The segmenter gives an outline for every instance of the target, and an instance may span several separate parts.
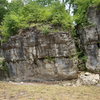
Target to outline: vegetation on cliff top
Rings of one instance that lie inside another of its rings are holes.
[[[13,35],[17,34],[19,29],[23,29],[28,27],[32,27],[32,25],[37,25],[39,24],[44,25],[42,24],[46,25],[44,26],[49,25],[55,28],[62,28],[64,30],[68,30],[74,27],[74,23],[83,25],[87,25],[88,24],[87,17],[87,9],[92,5],[98,5],[100,4],[100,0],[63,0],[63,3],[60,2],[60,0],[34,0],[36,1],[28,0],[12,0],[12,2],[8,4],[6,0],[0,0],[0,21],[1,27],[0,25],[0,30],[2,34],[5,38],[6,39],[12,35]],[[48,28],[47,27],[43,27],[43,31],[47,33],[49,32]],[[74,11],[75,12],[71,12],[75,15],[71,16],[70,14],[71,6]],[[65,9],[66,3],[69,4],[69,9],[67,10]]]
[[[100,4],[100,0],[74,0],[73,4],[75,7],[74,6],[75,11],[74,9],[75,17],[75,22],[78,24],[80,24],[84,26],[84,25],[88,25],[89,23],[87,19],[87,11],[90,6],[99,6]]]
[[[2,32],[4,36],[8,37],[12,35],[14,35],[19,32],[18,31],[19,29],[26,28],[32,26],[33,22],[35,24],[41,24],[39,23],[45,24],[49,24],[54,27],[62,27],[63,29],[67,29],[71,27],[72,22],[73,22],[68,12],[68,11],[65,10],[65,6],[62,2],[61,4],[58,0],[56,2],[52,2],[52,5],[51,2],[48,2],[48,4],[43,4],[38,0],[38,2],[34,1],[32,1],[26,4],[20,0],[16,0],[14,1],[9,4],[8,5],[8,13],[5,15],[4,20],[2,23]],[[53,1],[55,0],[51,0]]]

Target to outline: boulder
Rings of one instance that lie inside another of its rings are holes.
[[[100,79],[100,78],[99,74],[95,74],[87,72],[82,72],[79,76],[77,82],[76,82],[78,86],[81,85],[97,85],[99,83]]]
[[[38,30],[34,27],[27,30],[25,30],[18,35],[14,36],[11,37],[8,42],[2,45],[3,51],[4,56],[9,70],[9,74],[11,79],[21,81],[42,81],[46,80],[50,81],[57,80],[61,80],[77,78],[77,74],[78,68],[77,69],[78,62],[76,54],[76,50],[74,41],[72,38],[70,33],[66,32],[58,32],[54,33],[44,34]]]

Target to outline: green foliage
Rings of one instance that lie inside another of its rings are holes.
[[[83,54],[85,53],[81,50],[82,51],[78,52],[77,53],[78,58],[82,60],[83,63],[84,61],[84,64],[87,60],[87,56]]]
[[[3,19],[2,25],[0,29],[6,40],[9,36],[17,34],[19,29],[30,27],[32,24],[36,24],[41,23],[45,25],[49,25],[48,24],[54,28],[54,29],[59,28],[59,29],[62,28],[64,30],[70,30],[72,29],[74,25],[73,22],[75,22],[77,24],[86,25],[88,24],[87,17],[87,9],[92,5],[98,5],[100,4],[100,0],[64,0],[66,4],[66,2],[67,2],[72,5],[76,5],[77,7],[74,12],[75,12],[74,19],[72,17],[66,9],[65,11],[65,5],[64,3],[60,3],[59,0],[34,0],[36,1],[28,0],[13,0],[12,2],[7,5],[7,11],[8,11]],[[49,33],[49,28],[45,27],[42,27],[44,33]],[[1,0],[4,5],[2,8],[5,9],[5,3]],[[3,12],[1,16],[1,17],[4,16]],[[4,10],[0,10],[0,11],[5,12]],[[2,18],[0,19],[1,21],[2,19]],[[75,35],[74,33],[73,35]]]
[[[44,6],[46,5],[46,6],[58,1],[60,0],[36,0],[37,3]]]
[[[8,3],[7,7],[9,12],[13,11],[14,12],[18,13],[21,8],[23,8],[24,4],[23,0],[14,0],[10,3]]]
[[[77,47],[76,50],[77,48],[76,58],[77,56],[79,65],[78,66],[79,70],[81,70],[84,71],[82,70],[86,71],[87,70],[86,66],[87,58],[88,58],[85,54],[85,52],[81,49]]]
[[[5,41],[12,35],[14,35],[18,33],[19,28],[22,28],[27,26],[27,24],[22,20],[24,20],[24,16],[20,16],[21,10],[24,6],[22,1],[20,0],[14,0],[14,1],[10,3],[7,5],[8,11],[9,12],[5,15],[4,20],[2,23],[1,30],[2,34],[4,37],[4,41]]]
[[[7,71],[8,71],[8,67],[7,67],[4,59],[0,58],[0,70]]]
[[[50,62],[54,62],[55,60],[55,58],[53,57],[47,56],[46,59]]]
[[[49,18],[51,14],[49,7],[44,7],[40,5],[39,6],[36,2],[32,2],[32,3],[25,5],[21,11],[21,14],[24,15],[26,23],[27,22],[28,23],[33,23],[31,22],[35,23],[46,22]]]
[[[68,29],[70,28],[72,24],[72,20],[69,14],[65,9],[65,8],[64,4],[62,4],[59,2],[52,2],[52,5],[44,6],[40,4],[40,5],[36,2],[34,1],[24,5],[22,1],[23,0],[14,0],[13,2],[8,5],[8,11],[9,11],[4,18],[4,20],[2,24],[2,34],[4,35],[5,39],[9,38],[9,36],[17,34],[19,29],[24,28],[30,27],[31,25],[31,24],[35,23],[35,24],[37,23],[48,24],[54,27],[57,26],[55,27],[60,27],[64,29]],[[49,34],[49,29],[47,27],[43,27],[43,32],[47,34],[48,32]]]
[[[87,20],[87,11],[90,6],[95,6],[96,4],[96,6],[100,4],[100,0],[74,0],[74,5],[78,6],[77,7],[77,9],[76,7],[74,13],[75,11],[75,20],[77,24],[86,25],[88,25],[89,24]]]
[[[4,16],[5,15],[7,11],[6,7],[7,5],[7,1],[5,0],[0,0],[0,25],[2,21]]]
[[[2,35],[4,36],[5,40],[11,36],[12,35],[13,35],[17,34],[19,29],[22,28],[28,27],[29,26],[25,23],[26,22],[21,20],[25,19],[21,17],[23,16],[20,16],[14,12],[9,13],[11,14],[6,15],[2,24],[3,25],[2,28]]]
[[[42,33],[46,35],[50,33],[50,27],[47,25],[43,26],[42,26],[40,30],[42,31]]]
[[[63,4],[61,4],[58,2],[53,5],[52,6],[52,13],[51,20],[53,21],[51,21],[54,26],[60,26],[65,29],[66,27],[66,29],[72,26],[72,22],[73,22],[70,15],[69,14],[65,9],[65,5]]]
[[[100,4],[100,0],[92,0],[92,4],[95,5],[99,5]]]

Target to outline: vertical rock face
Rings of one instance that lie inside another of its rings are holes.
[[[2,36],[0,34],[0,80],[5,80],[8,76],[8,75],[7,71],[3,68],[3,64],[4,58],[1,56],[3,56],[3,52],[1,48],[1,42]]]
[[[88,21],[92,24],[86,27],[82,27],[81,30],[79,27],[80,40],[83,47],[85,51],[87,56],[87,60],[86,65],[87,69],[94,72],[99,72],[100,74],[100,8],[98,7],[90,7],[88,11]]]
[[[1,43],[2,36],[0,34],[0,58],[2,55]]]
[[[77,57],[75,56],[76,52],[75,45],[73,39],[72,39],[70,34],[65,32],[51,33],[47,35],[44,34],[40,32],[34,28],[30,28],[29,30],[25,30],[19,35],[11,37],[7,44],[3,44],[3,46],[4,56],[6,60],[9,70],[10,77],[17,80],[29,81],[36,80],[60,80],[76,78],[77,76],[77,66],[78,62],[77,61]]]

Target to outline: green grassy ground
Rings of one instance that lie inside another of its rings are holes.
[[[100,100],[100,87],[92,86],[82,86],[78,87],[77,85],[77,87],[69,86],[64,86],[57,84],[51,84],[35,83],[22,83],[24,84],[18,83],[14,83],[0,82],[0,100]]]

